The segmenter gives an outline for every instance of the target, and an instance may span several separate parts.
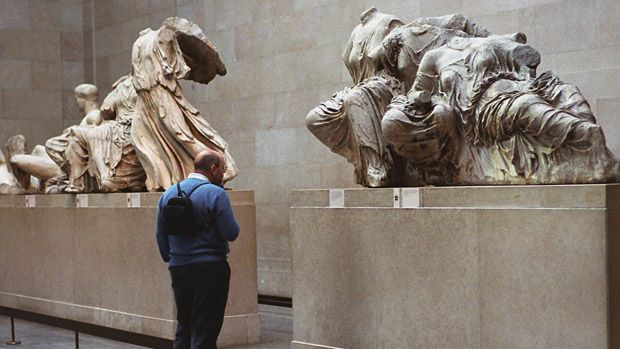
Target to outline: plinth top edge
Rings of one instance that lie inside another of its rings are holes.
[[[457,207],[500,208],[506,207],[521,208],[620,208],[620,183],[610,184],[571,184],[563,185],[475,186],[396,188],[301,189],[292,191],[290,198],[290,207],[368,207],[405,208],[428,207]]]

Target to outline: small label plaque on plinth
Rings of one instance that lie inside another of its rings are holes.
[[[330,189],[329,192],[329,207],[332,208],[340,208],[344,207],[344,189]]]
[[[141,207],[140,193],[128,193],[127,196],[127,207]]]
[[[36,196],[34,195],[25,195],[25,206],[28,207],[36,207]]]
[[[88,206],[88,194],[77,194],[76,197],[76,207],[81,208],[87,208]]]
[[[417,208],[422,206],[422,202],[419,188],[401,188],[401,206],[399,207],[406,208]]]

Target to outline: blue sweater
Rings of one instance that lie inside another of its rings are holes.
[[[163,205],[169,198],[177,196],[177,190],[176,185],[171,186],[160,196],[157,219],[157,241],[162,259],[169,263],[169,267],[198,263],[225,260],[229,249],[228,242],[236,239],[239,233],[240,228],[234,217],[230,201],[224,189],[212,184],[206,184],[195,190],[191,197],[194,212],[197,222],[202,225],[209,223],[208,227],[196,235],[190,236],[169,235],[164,224]],[[200,184],[207,180],[204,176],[193,173],[180,183],[182,190],[187,193]]]

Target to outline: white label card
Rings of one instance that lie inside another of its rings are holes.
[[[128,193],[127,195],[127,199],[128,207],[141,207],[140,193]]]
[[[88,206],[88,194],[77,194],[76,197],[76,206],[79,208],[87,208]]]
[[[25,195],[25,206],[28,207],[36,207],[36,196],[34,195]]]
[[[344,189],[330,189],[329,192],[329,207],[332,208],[340,208],[344,207]]]
[[[420,188],[402,188],[401,193],[401,207],[406,208],[416,208],[422,206]]]

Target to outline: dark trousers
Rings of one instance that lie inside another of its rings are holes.
[[[172,287],[177,309],[177,329],[173,349],[209,349],[216,348],[216,342],[222,326],[228,296],[230,276],[230,267],[226,260],[222,261],[171,267],[170,271],[172,280]]]

